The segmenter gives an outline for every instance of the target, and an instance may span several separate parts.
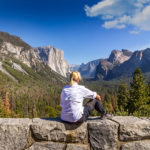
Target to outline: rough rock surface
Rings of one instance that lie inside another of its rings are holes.
[[[133,142],[125,144],[121,147],[121,150],[150,150],[150,141],[136,141],[138,142]]]
[[[110,62],[106,60],[108,59],[101,59],[96,69],[96,71],[95,78],[99,79],[103,79],[106,78],[110,70],[113,70],[111,69],[115,66]]]
[[[149,68],[150,60],[150,48],[147,48],[147,49],[139,51],[135,51],[130,58],[126,61],[122,63],[118,66],[115,66],[109,74],[109,79],[115,78],[123,76],[127,77],[128,76],[132,76],[132,74],[135,70],[135,69],[139,67],[140,69],[141,67],[142,72],[145,73],[150,72],[150,66]]]
[[[2,72],[11,78],[15,81],[18,82],[18,80],[11,75],[4,67],[3,69],[2,62],[0,62],[0,71]]]
[[[67,146],[66,150],[89,150],[89,149],[88,145],[76,144],[67,144]]]
[[[0,53],[5,54],[7,54],[8,56],[9,53],[13,56],[18,59],[22,62],[30,67],[34,66],[37,67],[40,63],[41,65],[42,61],[39,56],[37,52],[35,52],[33,48],[25,49],[23,48],[25,47],[16,46],[12,44],[7,42],[3,42],[3,45],[1,46]]]
[[[35,51],[39,53],[40,58],[46,63],[47,63],[49,67],[55,71],[63,76],[65,76],[66,77],[68,72],[70,71],[68,62],[64,59],[64,55],[63,51],[58,49],[51,46],[46,46],[48,47],[40,47],[34,48]]]
[[[12,66],[13,68],[23,73],[24,74],[28,75],[28,73],[21,67],[22,66],[16,63],[13,63]]]
[[[120,130],[119,138],[121,141],[125,141],[138,140],[145,139],[150,137],[150,120],[146,119],[141,119],[136,117],[128,116],[122,117],[124,116],[119,116],[121,117],[113,117],[113,120],[119,123],[120,125],[120,127],[119,132]]]
[[[65,150],[66,144],[61,143],[49,142],[40,143],[39,141],[39,143],[37,142],[35,143],[29,148],[26,150]]]
[[[91,149],[94,150],[117,150],[118,131],[118,126],[120,126],[116,123],[109,120],[100,120],[102,121],[98,120],[100,121],[93,121],[88,123],[89,139],[89,140],[91,144]]]
[[[132,52],[127,50],[122,49],[124,50],[121,51],[117,50],[113,50],[110,55],[108,59],[100,59],[100,61],[96,69],[95,78],[99,79],[103,78],[101,79],[110,79],[114,77],[112,74],[112,73],[114,69],[114,68],[118,67],[122,64],[129,60],[132,55]]]
[[[108,61],[114,64],[120,64],[126,61],[131,57],[132,53],[131,51],[125,50],[124,49],[121,51],[117,50],[113,50],[110,55],[108,59]]]
[[[115,116],[111,120],[107,119],[102,120],[97,117],[92,117],[88,119],[88,121],[82,124],[71,124],[63,122],[59,118],[49,119],[42,119],[38,118],[30,119],[10,119],[12,118],[4,119],[0,118],[0,150],[150,150],[150,136],[149,132],[150,124],[150,118],[144,118],[146,117],[139,118],[131,116]]]
[[[28,119],[4,119],[0,118],[0,150],[20,150],[24,149],[27,143],[27,138],[29,134],[29,132],[30,120]]]
[[[87,123],[80,124],[78,125],[74,124],[72,125],[67,123],[63,123],[59,120],[43,119],[36,118],[32,120],[34,121],[33,122],[31,126],[32,131],[36,139],[49,141],[62,142],[72,142],[76,143],[78,142],[82,143],[86,140],[87,128]]]

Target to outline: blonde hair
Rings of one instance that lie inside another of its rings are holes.
[[[71,86],[75,83],[73,82],[77,82],[77,80],[81,80],[82,79],[80,73],[81,72],[75,71],[74,71],[70,73],[70,86]]]

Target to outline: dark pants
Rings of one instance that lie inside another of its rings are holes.
[[[91,99],[85,104],[84,109],[82,117],[75,123],[80,123],[86,121],[90,115],[94,110],[94,109],[102,114],[105,114],[106,112],[103,106],[99,100],[95,99]]]

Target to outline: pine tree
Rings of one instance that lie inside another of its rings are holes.
[[[123,83],[119,86],[118,91],[117,99],[119,111],[127,111],[127,107],[129,98],[129,92],[128,87],[126,83]]]
[[[117,96],[115,92],[111,97],[112,105],[113,109],[113,113],[115,111],[117,111],[118,107],[117,100]]]
[[[133,113],[137,111],[138,113],[142,107],[147,103],[147,96],[146,87],[145,80],[144,76],[143,76],[140,68],[137,68],[134,73],[133,80],[130,84],[130,98],[128,108],[128,113],[131,114],[135,114]]]
[[[146,93],[147,93],[146,97],[147,95],[145,105],[143,105],[143,107],[142,110],[143,108],[142,112],[143,116],[148,116],[149,118],[150,114],[150,81],[146,86]]]
[[[103,104],[107,112],[108,110],[108,112],[112,111],[111,98],[110,93],[109,95],[107,91],[106,94],[105,93]]]
[[[6,92],[5,99],[4,100],[4,104],[5,110],[7,115],[9,116],[10,112],[10,108],[9,97],[9,92]]]
[[[150,81],[147,85],[147,92],[148,100],[148,104],[150,104]]]
[[[37,113],[36,107],[36,103],[34,102],[33,101],[32,114],[32,118],[34,118],[38,116]]]

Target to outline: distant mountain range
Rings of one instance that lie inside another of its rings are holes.
[[[150,60],[150,48],[148,48],[146,49],[133,52],[129,50],[122,49],[121,51],[119,50],[113,50],[110,55],[109,58],[104,59],[100,59],[92,61],[89,62],[85,64],[81,64],[77,69],[81,74],[83,78],[101,79],[105,80],[109,80],[118,78],[131,77],[133,73],[137,67],[140,67],[143,73],[145,73],[150,72],[150,66],[149,68]],[[74,70],[76,69],[72,68],[70,69]]]
[[[9,59],[9,63],[11,60],[12,66],[13,68],[19,70],[25,74],[26,70],[24,70],[17,63],[13,61],[13,58],[17,59],[17,60],[38,72],[46,67],[47,68],[53,73],[57,76],[67,77],[67,76],[71,70],[72,71],[76,70],[80,72],[83,78],[93,79],[98,80],[100,79],[105,80],[109,80],[119,78],[132,76],[132,75],[134,71],[137,67],[140,67],[143,73],[145,73],[150,72],[150,66],[149,68],[150,60],[150,48],[133,52],[129,50],[121,49],[123,50],[112,50],[110,55],[109,58],[103,59],[99,59],[91,61],[87,63],[83,63],[80,65],[69,65],[69,63],[64,59],[64,55],[63,51],[51,46],[39,47],[34,48],[32,47],[28,44],[20,39],[19,37],[10,35],[10,34],[4,32],[0,32],[0,70],[4,73],[8,75],[9,75],[9,77],[13,78],[9,72],[3,67],[3,62],[7,60],[8,57]]]

